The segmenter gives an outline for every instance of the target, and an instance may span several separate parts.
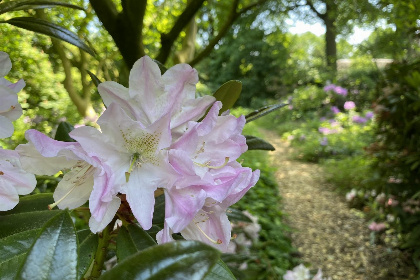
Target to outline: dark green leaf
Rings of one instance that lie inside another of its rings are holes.
[[[223,261],[219,259],[219,260],[216,264],[212,269],[208,275],[203,279],[205,280],[236,280],[235,276],[232,273],[227,266]]]
[[[17,207],[9,211],[0,212],[0,271],[1,279],[15,279],[17,273],[23,262],[26,258],[26,255],[45,223],[53,217],[62,212],[59,210],[48,210],[48,205],[54,202],[52,194],[37,194],[21,197]]]
[[[44,193],[42,194],[28,195],[20,198],[19,202],[16,206],[16,207],[11,210],[3,212],[0,212],[0,216],[5,216],[14,214],[18,214],[28,212],[41,211],[45,211],[49,212],[48,207],[48,205],[54,203],[53,194],[51,193]]]
[[[57,128],[57,130],[54,139],[59,141],[68,142],[76,142],[74,139],[69,136],[69,134],[74,128],[72,125],[67,122],[60,122]]]
[[[56,38],[64,41],[74,45],[94,56],[94,52],[74,33],[60,26],[50,22],[41,19],[29,17],[17,17],[4,21],[10,24],[24,29]]]
[[[284,107],[289,104],[287,103],[280,103],[282,104],[277,104],[263,107],[252,112],[245,116],[245,117],[247,123],[257,119],[274,111],[280,108]]]
[[[165,215],[165,196],[163,195],[161,195],[155,198],[155,202],[153,218],[153,224],[156,225],[160,226],[162,228],[164,223]]]
[[[90,77],[91,77],[92,81],[95,85],[97,88],[102,82],[98,77],[88,70],[86,70]]]
[[[242,83],[239,81],[232,80],[225,83],[212,95],[217,99],[215,100],[221,101],[223,105],[220,111],[220,113],[221,113],[233,107],[233,106],[239,97],[242,89]]]
[[[212,268],[219,259],[219,251],[212,247],[196,241],[177,241],[151,247],[135,254],[127,258],[112,269],[103,274],[99,279],[111,279],[109,280],[120,279],[128,280],[137,279],[161,280],[170,279],[202,279]]]
[[[246,139],[246,143],[248,146],[248,150],[268,150],[273,151],[276,149],[271,144],[260,138],[253,136],[245,135]]]
[[[22,267],[18,274],[17,279],[31,279],[35,276],[39,279],[77,279],[77,239],[75,229],[71,217],[67,211],[61,211],[54,217],[47,222],[42,229],[40,234],[36,239],[32,247],[28,252]]]
[[[136,224],[131,224],[125,227],[120,228],[117,239],[117,257],[119,262],[125,259],[135,253],[143,250],[151,246],[157,245],[156,243],[149,234]]]
[[[252,220],[241,211],[237,209],[232,208],[228,208],[227,213],[227,217],[228,215],[229,220],[234,221],[238,221],[252,223]]]
[[[96,252],[97,247],[98,243],[98,235],[91,233],[89,229],[90,234],[82,240],[79,237],[78,259],[78,279],[82,279],[82,278],[86,273],[93,261],[95,252]],[[78,237],[84,235],[84,233],[80,233],[83,235],[79,235],[79,231],[78,233]]]
[[[78,6],[67,3],[54,1],[50,0],[13,0],[15,1],[10,1],[5,3],[1,3],[0,6],[0,14],[6,13],[6,12],[22,10],[35,9],[41,9],[48,8],[56,6],[62,6],[75,9],[83,10],[83,8]]]

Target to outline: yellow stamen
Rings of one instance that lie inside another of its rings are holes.
[[[208,164],[211,162],[207,162],[204,164],[194,162],[194,164],[195,164],[201,167],[206,167],[212,169],[220,169],[227,165],[227,164],[229,161],[229,157],[227,157],[226,156],[225,161],[221,166],[212,166]]]
[[[212,243],[217,244],[221,244],[223,243],[221,239],[219,239],[216,241],[207,235],[200,227],[197,223],[194,223],[195,225],[207,239],[211,241]]]
[[[75,189],[77,185],[75,183],[74,186],[60,199],[56,202],[52,204],[50,204],[48,205],[48,209],[51,210],[55,207],[62,201]]]

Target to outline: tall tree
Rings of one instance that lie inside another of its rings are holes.
[[[337,67],[337,35],[345,35],[351,32],[355,24],[364,24],[372,22],[377,16],[378,11],[377,7],[372,1],[366,0],[352,1],[354,0],[304,0],[297,3],[290,4],[290,6],[294,8],[297,13],[307,19],[313,17],[320,19],[323,23],[326,29],[325,36],[325,47],[326,63],[331,73],[331,78],[335,78]]]

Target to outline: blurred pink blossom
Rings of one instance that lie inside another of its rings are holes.
[[[385,229],[386,229],[386,224],[382,223],[379,223],[373,222],[368,226],[370,230],[379,232]]]
[[[354,102],[352,101],[346,101],[344,104],[344,109],[349,110],[354,109],[356,106]]]

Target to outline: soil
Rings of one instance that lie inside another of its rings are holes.
[[[270,152],[272,164],[278,168],[275,175],[279,185],[280,193],[283,198],[282,202],[286,216],[286,222],[293,230],[291,236],[293,244],[297,249],[302,260],[314,269],[321,268],[324,276],[333,279],[353,280],[414,279],[416,272],[408,253],[394,248],[390,248],[384,244],[372,244],[370,237],[371,232],[368,228],[368,222],[363,217],[358,210],[349,208],[343,196],[334,191],[334,187],[326,182],[323,171],[319,165],[298,161],[292,159],[292,149],[287,142],[281,140],[274,132],[264,131],[265,137],[277,150]]]

